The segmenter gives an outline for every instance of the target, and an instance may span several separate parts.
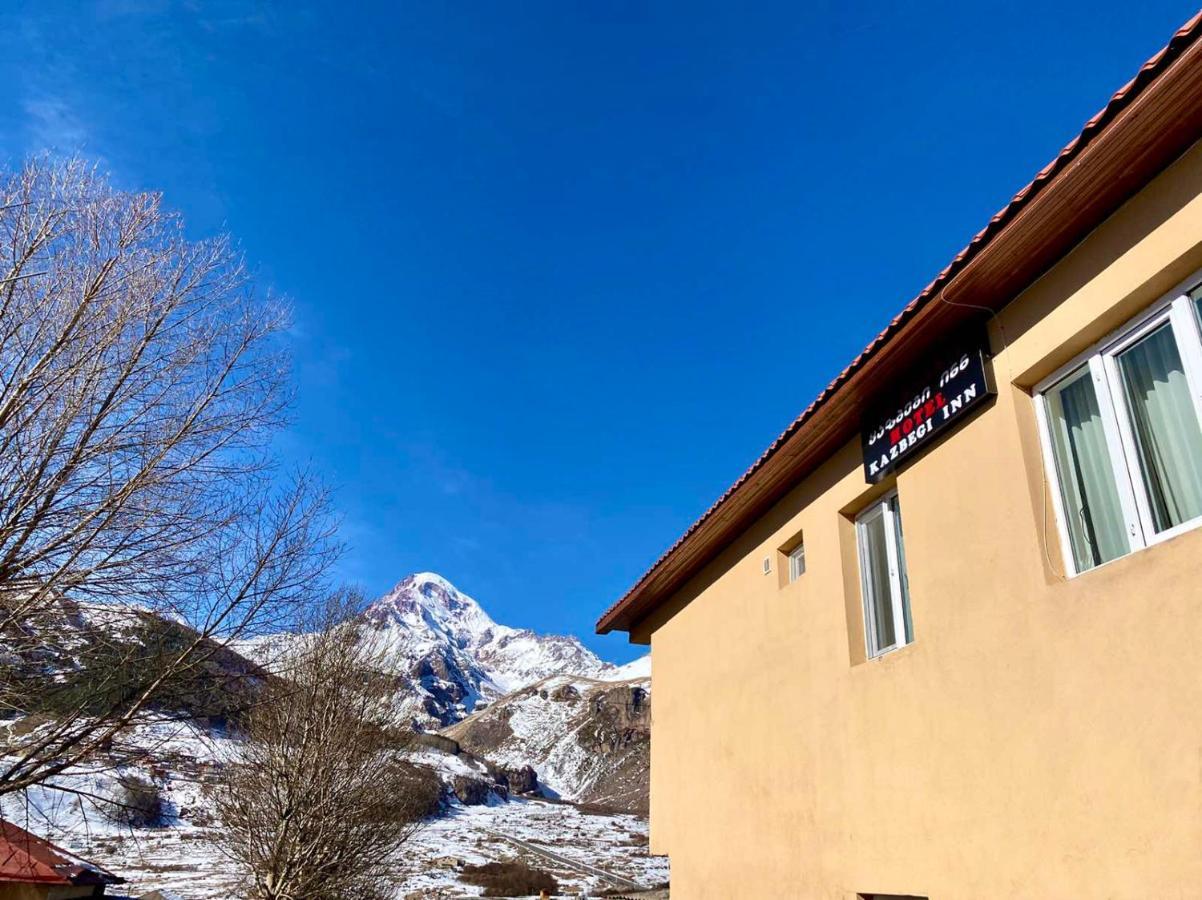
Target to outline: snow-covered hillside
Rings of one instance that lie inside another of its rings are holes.
[[[574,637],[542,634],[498,624],[473,600],[437,574],[410,575],[362,613],[361,623],[380,654],[380,665],[395,675],[396,704],[404,718],[431,732],[459,723],[441,736],[423,735],[413,761],[434,769],[448,788],[446,806],[408,850],[397,898],[461,897],[474,891],[458,881],[458,864],[525,856],[577,892],[605,887],[596,865],[648,886],[667,879],[666,861],[647,856],[645,821],[649,749],[650,657],[620,667],[601,660]],[[207,789],[238,750],[237,733],[219,726],[226,708],[242,708],[248,695],[274,675],[289,677],[289,659],[312,635],[276,635],[239,641],[216,650],[193,684],[188,685],[91,765],[66,772],[54,779],[64,791],[39,787],[0,803],[0,813],[130,878],[136,892],[165,887],[187,900],[234,897],[237,881],[206,837],[217,825]],[[179,624],[134,609],[124,618],[109,610],[85,611],[70,603],[62,611],[75,625],[57,629],[65,636],[54,654],[21,654],[15,644],[0,648],[0,660],[50,682],[80,665],[77,658],[92,643],[139,641],[143,630],[182,629]],[[158,787],[165,802],[163,820],[154,827],[119,826],[104,819],[105,801],[124,774],[141,776]],[[485,806],[458,792],[457,775],[505,787],[491,792]],[[514,787],[513,775],[532,766],[545,793]],[[554,843],[559,863],[529,848],[538,843]],[[579,809],[561,799],[610,807],[607,815]],[[32,629],[29,646],[44,647],[46,640]],[[191,715],[176,723],[176,708]],[[592,868],[569,864],[574,857]]]
[[[224,900],[245,895],[238,871],[223,857],[211,839],[219,825],[207,789],[222,776],[222,766],[237,755],[237,742],[224,733],[165,718],[137,727],[127,743],[141,748],[133,763],[117,753],[51,779],[63,791],[44,786],[0,799],[0,815],[128,879],[115,895],[124,897],[159,896],[176,900]],[[480,889],[463,883],[459,877],[463,863],[478,864],[518,858],[555,876],[565,894],[584,895],[611,887],[599,870],[651,887],[669,880],[668,859],[647,854],[647,821],[635,815],[586,813],[571,805],[513,796],[506,802],[494,795],[480,805],[465,805],[448,790],[444,808],[428,820],[398,856],[389,895],[397,900],[442,900],[479,896]],[[133,774],[156,784],[164,801],[163,820],[153,825],[137,826],[113,822],[103,798],[116,795],[119,777]],[[485,777],[484,771],[466,760],[427,750],[413,755],[415,763],[433,768],[448,782],[457,774]],[[543,848],[552,849],[559,861],[548,859]]]
[[[651,684],[647,677],[605,681],[562,675],[544,679],[508,695],[443,732],[470,753],[506,767],[533,766],[544,789],[563,799],[646,815],[648,805]],[[633,666],[635,673],[646,666]]]

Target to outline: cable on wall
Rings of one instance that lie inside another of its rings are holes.
[[[1041,508],[1040,531],[1041,542],[1046,564],[1054,576],[1062,581],[1067,581],[1067,573],[1057,567],[1053,561],[1048,540],[1047,510],[1050,487],[1045,466],[1041,462],[1040,466],[1041,480]],[[1003,354],[1010,349],[1002,320],[994,309],[982,305],[951,301],[946,296],[947,284],[940,291],[938,298],[941,303],[951,306],[982,311],[988,314],[997,326],[1002,346]],[[1013,373],[1010,367],[1010,362],[1007,357],[1007,384],[1013,384]]]

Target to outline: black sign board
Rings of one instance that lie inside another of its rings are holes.
[[[915,379],[885,400],[862,421],[861,435],[865,476],[869,483],[876,483],[934,443],[937,437],[965,423],[995,392],[986,364],[986,345],[982,339],[966,343],[966,349],[940,356],[945,360],[925,377]]]

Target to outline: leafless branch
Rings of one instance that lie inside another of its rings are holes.
[[[272,460],[271,439],[285,422],[290,392],[287,360],[280,338],[289,318],[286,305],[257,293],[228,237],[190,241],[178,216],[164,209],[159,195],[122,193],[80,162],[38,158],[0,178],[0,717],[24,723],[0,729],[0,797],[88,761],[158,706],[166,691],[203,671],[224,642],[289,619],[311,600],[335,554],[326,494],[308,473],[284,480]]]

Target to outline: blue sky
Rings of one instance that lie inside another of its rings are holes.
[[[413,570],[435,569],[481,600],[500,622],[580,635],[604,657],[623,661],[642,651],[591,633],[593,622],[1033,173],[1050,159],[1194,10],[1181,2],[1021,4],[691,3],[302,3],[39,0],[0,12],[7,47],[0,59],[0,153],[9,163],[43,147],[97,158],[121,187],[161,189],[197,236],[228,228],[265,283],[293,298],[299,406],[283,449],[334,483],[350,549],[340,573],[376,595]]]

